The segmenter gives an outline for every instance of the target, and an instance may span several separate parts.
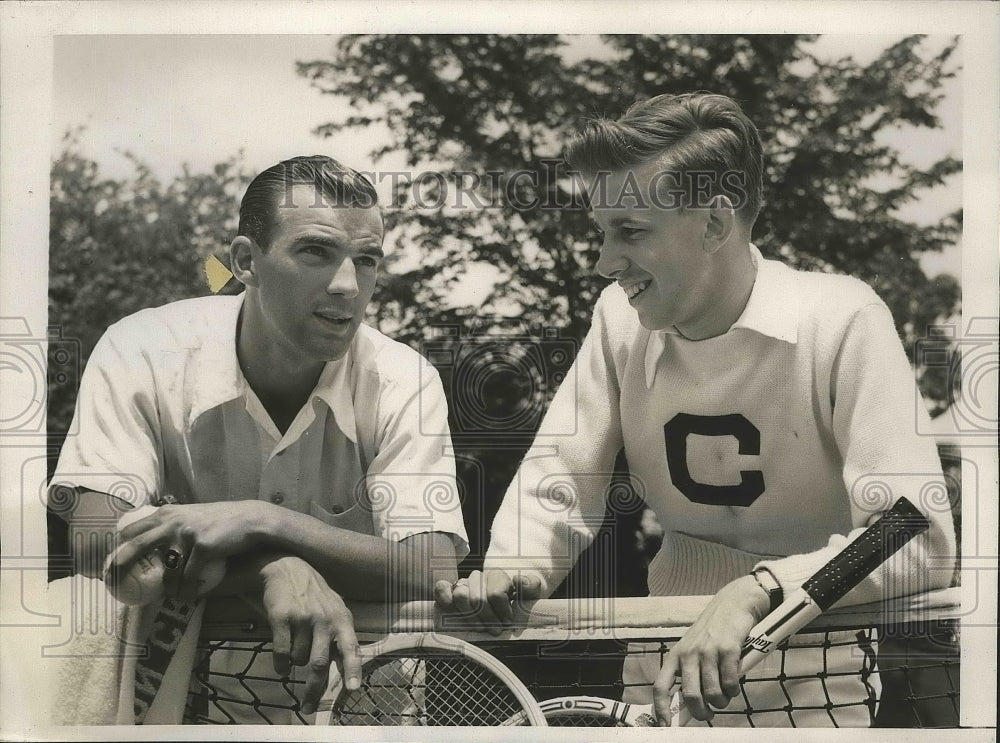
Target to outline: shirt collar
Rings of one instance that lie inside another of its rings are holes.
[[[236,346],[236,331],[244,294],[219,298],[220,311],[211,317],[200,317],[189,322],[188,336],[196,341],[190,348],[193,374],[184,380],[189,390],[191,405],[188,422],[190,427],[205,412],[244,395],[247,384],[239,365]]]
[[[192,403],[189,420],[191,426],[204,413],[225,403],[245,396],[250,387],[240,368],[236,347],[237,327],[244,294],[226,298],[226,302],[211,323],[191,327],[190,337],[199,337],[202,341],[192,348],[194,373],[190,379]],[[357,444],[356,424],[349,372],[350,360],[355,344],[353,343],[343,358],[327,363],[310,397],[311,402],[319,398],[332,411],[337,425],[348,439]]]
[[[350,379],[351,356],[357,339],[357,334],[347,354],[339,360],[327,362],[310,399],[318,399],[325,403],[333,414],[337,424],[346,437],[357,444],[356,421]]]
[[[752,331],[792,344],[797,343],[800,298],[794,276],[794,270],[779,261],[765,260],[756,245],[750,244],[749,248],[752,262],[757,272],[751,295],[741,315],[727,332],[740,328]],[[647,343],[645,359],[645,376],[647,388],[652,388],[658,362],[666,345],[666,335],[680,335],[672,329],[651,332]]]
[[[757,269],[757,276],[750,297],[742,314],[730,330],[737,328],[747,329],[792,344],[797,343],[799,319],[800,297],[794,269],[779,261],[764,259],[757,247],[750,244],[751,258]]]

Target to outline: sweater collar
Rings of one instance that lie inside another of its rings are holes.
[[[749,247],[752,262],[756,270],[756,278],[747,303],[742,313],[726,334],[738,329],[750,331],[792,344],[797,343],[800,300],[794,270],[779,261],[764,259],[758,248],[751,243]],[[645,354],[645,377],[647,388],[651,388],[655,377],[656,367],[666,345],[666,335],[681,337],[672,327],[671,329],[650,332]]]

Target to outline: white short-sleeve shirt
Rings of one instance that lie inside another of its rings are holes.
[[[151,502],[155,494],[168,493],[185,503],[265,499],[349,530],[396,540],[432,530],[451,534],[460,560],[469,552],[447,420],[447,405],[438,373],[419,353],[362,324],[346,356],[327,364],[312,394],[284,435],[280,434],[243,375],[236,355],[236,331],[243,295],[188,299],[136,313],[111,326],[95,347],[81,381],[73,429],[62,449],[52,487],[65,484],[113,494],[137,506]]]

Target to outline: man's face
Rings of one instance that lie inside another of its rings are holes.
[[[653,331],[676,327],[683,335],[685,329],[702,325],[711,313],[718,280],[710,253],[703,249],[708,217],[708,209],[684,209],[672,207],[669,197],[649,192],[651,183],[664,183],[661,166],[655,160],[611,173],[607,181],[607,199],[594,201],[593,219],[604,235],[597,268],[601,275],[616,280],[624,290],[644,327]]]
[[[345,355],[373,294],[378,270],[382,260],[383,225],[378,209],[335,206],[331,200],[320,197],[312,185],[295,185],[279,207],[279,216],[272,233],[270,246],[265,250],[253,246],[256,282],[256,309],[259,313],[267,342],[286,348],[290,356],[325,362]]]

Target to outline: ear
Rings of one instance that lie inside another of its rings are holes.
[[[727,242],[734,229],[736,221],[735,211],[732,203],[726,195],[718,195],[713,198],[708,213],[703,240],[703,249],[709,253],[715,253]]]
[[[257,280],[255,274],[255,254],[261,251],[254,241],[245,236],[238,236],[232,242],[229,249],[230,259],[230,270],[237,279],[246,286],[256,286]]]

